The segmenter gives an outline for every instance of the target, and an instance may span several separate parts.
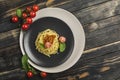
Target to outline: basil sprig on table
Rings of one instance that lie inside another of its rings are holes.
[[[28,62],[28,56],[26,54],[22,56],[22,67],[26,72],[30,71],[34,73],[32,74],[36,74],[37,73],[33,67],[32,68]]]

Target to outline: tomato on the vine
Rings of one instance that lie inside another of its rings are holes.
[[[27,13],[23,12],[22,15],[23,18],[26,18],[27,17]]]
[[[35,11],[35,12],[39,10],[39,6],[35,4],[32,6],[33,11]]]
[[[27,23],[24,23],[22,26],[22,30],[28,30],[29,26]]]
[[[28,78],[29,78],[33,77],[33,73],[30,71],[28,71],[27,74]]]
[[[30,6],[28,6],[27,8],[26,6],[26,11],[29,12],[32,10]]]
[[[13,20],[11,21],[15,23],[18,22],[18,17],[17,16],[13,16],[11,20]]]
[[[31,17],[27,17],[26,20],[27,25],[28,24],[32,24],[32,18]]]
[[[45,78],[46,76],[47,78],[47,73],[46,72],[42,72],[40,73],[41,77]]]
[[[36,16],[36,12],[35,11],[31,11],[30,13],[30,17],[33,18]]]

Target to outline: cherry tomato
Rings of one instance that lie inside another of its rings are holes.
[[[28,6],[27,8],[26,6],[26,11],[29,12],[32,10],[30,6]]]
[[[24,23],[22,26],[22,30],[28,30],[29,26],[27,23]]]
[[[39,10],[39,6],[35,4],[35,5],[32,6],[33,11],[35,11],[35,12]]]
[[[35,11],[31,11],[30,13],[30,17],[33,18],[36,16],[36,12]]]
[[[18,17],[17,16],[13,16],[12,18],[12,22],[14,22],[14,23],[18,22]]]
[[[30,71],[28,71],[27,74],[28,78],[29,78],[33,77],[33,73]]]
[[[23,18],[26,18],[27,17],[27,13],[23,12],[22,15]]]
[[[28,17],[26,19],[26,23],[28,24],[32,24],[32,18]]]
[[[47,73],[46,72],[42,72],[40,73],[41,77],[45,78],[47,75]]]
[[[50,42],[46,42],[44,46],[46,47],[44,48],[50,48],[52,44]]]
[[[60,42],[64,43],[66,40],[66,38],[64,36],[60,36],[59,39]]]

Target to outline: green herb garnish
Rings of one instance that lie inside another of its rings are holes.
[[[61,52],[63,52],[65,49],[66,48],[66,44],[64,43],[60,43],[59,50]]]
[[[27,55],[23,55],[22,58],[22,68],[26,71],[30,70],[28,68],[28,56]]]
[[[44,48],[44,44],[40,43],[40,48]]]
[[[30,64],[28,62],[28,56],[26,54],[22,56],[22,67],[26,72],[31,71],[34,73],[32,74],[36,74],[36,72],[34,68],[30,66]]]

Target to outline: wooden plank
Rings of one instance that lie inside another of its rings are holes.
[[[10,10],[11,10],[15,8],[19,8],[25,6],[23,5],[27,5],[30,4],[28,5],[32,4],[30,3],[35,4],[46,1],[48,0],[23,0],[25,1],[17,0],[18,1],[14,0],[9,1],[7,0],[3,0],[1,1],[0,2],[0,12],[3,12],[1,13],[0,14],[0,16],[3,15]],[[11,4],[11,2],[12,2],[12,3]]]
[[[19,23],[11,23],[10,21],[10,17],[8,20],[2,23],[0,23],[0,29],[1,27],[0,32],[0,33],[9,31],[10,30],[18,28]]]
[[[111,1],[97,5],[83,9],[75,12],[76,17],[80,20],[82,24],[85,24],[97,21],[103,19],[110,17],[115,15],[120,14],[119,12],[119,8],[120,0],[113,0]]]
[[[0,4],[0,12],[2,12],[0,15],[1,17],[7,13],[11,11],[15,8],[17,7],[17,8],[23,7],[20,5],[24,5],[29,4],[36,2],[34,0],[30,0],[20,1],[12,0],[12,4],[11,1],[5,0],[4,0],[0,2],[1,6]],[[20,7],[18,7],[18,6],[19,6]]]
[[[83,61],[85,59],[92,59],[96,57],[100,57],[99,56],[111,53],[115,52],[120,50],[120,46],[118,45],[120,45],[120,41],[116,41],[118,42],[115,42],[105,45],[98,47],[87,50],[84,51],[82,57]]]
[[[62,72],[58,74],[53,74],[53,77],[58,78],[57,80],[62,80],[67,79],[65,80],[70,80],[69,78],[71,77],[72,78],[76,80],[76,79],[78,76],[80,80],[82,79],[86,80],[102,80],[100,79],[105,80],[113,80],[117,77],[120,76],[119,73],[120,73],[119,69],[120,70],[119,66],[120,68],[120,63],[119,59],[120,61],[120,56],[118,56],[120,51],[118,51],[116,52],[110,53],[106,55],[100,56],[93,59],[84,60],[84,61],[82,60],[78,63],[75,65],[79,65],[79,68],[75,68],[75,69],[72,68],[66,71]],[[84,77],[84,76],[81,74],[86,73],[88,74]],[[80,76],[82,75],[82,78]],[[62,78],[64,79],[61,79]]]
[[[16,9],[17,8],[23,8],[24,6],[31,5],[36,3],[39,4],[39,3],[44,1],[44,2],[47,0],[38,0],[40,1],[36,0],[37,1],[30,0],[20,1],[16,1],[12,0],[14,1],[10,4],[9,5],[10,2],[6,0],[0,2],[1,5],[0,8],[1,6],[0,10],[3,12],[0,14],[2,18],[2,15],[4,15],[9,12],[10,14],[10,11],[13,11],[11,10],[15,11],[14,8]],[[65,2],[65,1],[69,2],[73,1],[72,2],[70,5],[72,4],[75,5],[74,7],[76,7],[76,8],[82,4],[83,5],[87,7],[93,5],[101,3],[108,1],[109,0],[103,0],[99,1],[93,0],[89,0],[85,1],[77,0],[76,1],[72,0],[67,1],[68,0],[62,0],[58,1],[60,0],[55,0],[54,3],[54,5],[58,5],[62,3],[60,2]],[[3,9],[4,7],[4,11]],[[27,4],[26,5],[26,3],[27,3]],[[73,4],[73,3],[74,3],[75,4]],[[78,3],[79,3],[79,4],[78,5]],[[89,4],[88,5],[88,3],[89,3]],[[14,4],[15,4],[15,5],[14,6]],[[67,5],[66,6],[67,8]],[[65,7],[64,6],[64,8],[65,8]],[[72,7],[70,7],[70,8],[71,8]],[[83,7],[82,6],[82,8],[83,8]],[[75,10],[76,10],[76,9],[75,8]]]
[[[120,80],[120,75],[119,77],[114,80]]]
[[[65,9],[71,12],[77,11],[82,9],[96,5],[109,1],[111,0],[72,0],[70,1],[65,3],[61,5],[60,4],[54,5],[52,6],[57,6],[61,8]]]
[[[25,79],[25,72],[22,70],[18,68],[18,69],[13,70],[4,72],[2,73],[0,73],[0,80],[21,80]]]
[[[118,24],[118,30],[119,30],[120,18],[120,15],[116,15],[118,16],[115,16],[98,21],[94,22],[93,22],[84,26],[83,25],[85,32],[87,41],[88,40],[90,39],[87,38],[91,38],[91,40],[93,40],[93,41],[90,42],[90,43],[93,42],[93,44],[86,46],[86,50],[87,49],[91,48],[89,47],[93,48],[99,46],[100,46],[99,43],[101,43],[101,45],[106,45],[108,43],[110,43],[118,40],[116,40],[116,39],[120,40],[119,38],[119,34],[118,36],[119,31],[118,32],[117,34],[116,32],[117,31],[113,29],[113,32],[109,33],[111,32],[108,33],[107,30],[109,30],[111,28],[115,28],[116,26],[116,29]],[[95,37],[99,37],[99,39],[97,39],[97,40],[95,38]],[[113,36],[117,38],[112,38],[113,35],[114,35],[116,36]],[[106,37],[101,37],[103,35]],[[94,42],[94,41],[95,40],[97,41],[95,43]],[[104,43],[104,41],[105,39],[106,41],[105,40],[106,43]],[[110,34],[108,36],[106,34]],[[98,35],[102,34],[101,35],[101,36]],[[90,37],[94,37],[94,39],[93,38]],[[109,42],[110,41],[111,39],[111,42]],[[100,42],[97,42],[98,41]]]
[[[24,4],[20,6],[18,6],[16,7],[4,12],[4,13],[0,15],[0,23],[7,22],[9,22],[10,18],[11,20],[12,15],[15,15],[16,13],[16,9],[20,8],[23,12],[27,6],[30,6],[34,4],[34,2],[30,3],[32,2]],[[37,4],[41,6],[41,8],[45,6],[45,2],[41,2],[43,3]]]
[[[19,40],[18,41],[19,37],[19,34],[20,30],[18,29],[14,29],[16,30],[13,30],[3,33],[0,34],[1,38],[0,36],[0,49],[3,48],[13,45],[14,45],[18,44]]]
[[[84,29],[86,34],[88,34],[94,31],[104,28],[109,26],[113,26],[118,24],[119,26],[120,22],[120,15],[115,15],[117,16],[112,16],[112,17],[101,20],[93,22],[89,24],[84,25]]]
[[[0,55],[0,72],[7,71],[18,68],[22,67],[21,66],[21,59],[22,55],[20,49],[18,45],[14,46],[8,47],[3,50],[1,48]]]
[[[15,15],[16,11],[16,9],[20,8],[23,12],[25,10],[27,6],[32,6],[33,4],[37,4],[40,8],[41,9],[46,7],[52,5],[53,1],[54,3],[55,4],[57,4],[61,2],[65,1],[67,0],[59,0],[61,1],[57,0],[52,0],[52,1],[48,0],[32,0],[18,1],[13,0],[13,2],[14,3],[10,4],[9,5],[10,1],[4,0],[5,1],[1,1],[1,5],[2,3],[0,10],[3,10],[3,11],[0,15],[0,22],[8,21],[8,18],[9,20],[11,16],[14,15]],[[4,10],[3,9],[4,7]]]
[[[120,29],[120,25],[116,25],[112,26],[108,26],[104,28],[100,29],[99,29],[88,34],[86,34],[86,46],[87,44],[86,49],[88,49],[100,46],[111,43],[112,42],[114,42],[120,40],[120,35],[119,37],[120,31],[119,32]]]
[[[6,10],[4,10],[4,12],[0,14],[0,24],[1,22],[0,27],[1,27],[0,32],[4,32],[9,30],[16,29],[18,27],[19,23],[15,24],[11,23],[10,20],[12,15],[15,15],[16,9],[20,8],[21,9],[23,10],[27,7],[25,6],[30,6],[36,3],[40,6],[40,9],[44,8],[45,6],[46,8],[46,2],[47,4],[46,0],[38,0],[34,1],[30,0],[25,0],[30,2],[26,2],[23,4],[24,1],[21,1],[21,3],[17,3],[15,6],[10,9]],[[58,1],[60,0],[55,0],[54,2],[55,4],[59,3],[63,1],[67,1],[66,0],[62,0]],[[1,10],[7,5],[3,4],[3,8],[2,6],[0,9]],[[6,6],[13,6],[10,4],[8,5]],[[0,3],[4,3],[3,2],[5,3],[6,2],[4,1]],[[50,2],[49,3],[50,5]]]
[[[119,29],[120,31],[119,24],[119,15],[117,15],[109,18],[109,17],[103,20],[103,18],[96,20],[95,20],[98,25],[100,25],[96,28],[93,28],[89,27],[89,24],[87,27],[85,30],[86,30],[87,41],[94,43],[92,44],[88,44],[88,43],[85,45],[89,47],[86,47],[86,53],[88,53],[89,54],[84,54],[77,64],[72,68],[68,71],[58,74],[50,75],[54,78],[57,78],[63,80],[69,80],[73,78],[74,80],[74,78],[78,80],[82,78],[86,80],[99,80],[103,79],[110,80],[115,80],[113,79],[120,76],[114,74],[119,74],[119,62],[120,58],[118,49],[119,50],[120,49],[119,46],[119,42],[109,46],[109,44],[107,47],[103,45],[106,45],[112,42],[113,44],[115,41],[119,41],[120,37],[119,36]],[[2,69],[7,71],[8,70],[12,70],[20,67],[20,60],[19,56],[20,52],[19,47],[14,47],[16,43],[17,45],[18,43],[18,35],[20,33],[15,30],[3,33],[0,33],[1,37],[0,42],[1,40],[0,44],[3,46],[0,48],[0,56],[3,55],[1,56],[5,55],[3,56],[9,59],[6,59],[8,60],[1,58],[0,63],[9,62],[14,65],[2,65],[2,67],[0,67],[0,71],[1,73]],[[108,70],[107,70],[108,72],[103,73],[98,71],[104,71],[104,67],[106,67],[107,65]],[[95,50],[91,51],[92,49],[90,48],[94,48],[98,50]],[[94,22],[94,19],[92,23],[91,21],[90,24],[91,26]],[[13,60],[11,59],[16,60],[16,62],[10,61]],[[108,76],[110,76],[112,75],[113,77],[108,78]],[[104,59],[108,59],[104,62],[103,61]],[[6,41],[3,43],[2,43],[3,41],[2,40]],[[60,74],[61,76],[63,79],[60,78]],[[89,23],[88,21],[85,25]],[[16,79],[14,78],[12,78],[12,80]],[[108,36],[107,39],[105,36]],[[114,23],[115,21],[115,24],[111,24]],[[13,58],[18,57],[15,59]],[[97,40],[97,42],[94,41]],[[5,45],[5,46],[3,45],[4,43]],[[109,56],[106,55],[110,54],[109,55]],[[114,0],[117,1],[119,0]],[[5,34],[10,34],[8,35]],[[2,35],[7,35],[5,36]],[[104,36],[100,36],[101,35],[102,35]],[[96,43],[99,42],[101,43]],[[11,48],[8,47],[10,46]],[[89,66],[84,66],[87,65]],[[105,66],[100,66],[103,65]],[[110,71],[109,69],[110,66]],[[113,33],[112,31],[113,29]],[[89,52],[90,50],[91,52]],[[16,56],[17,54],[18,56]],[[10,59],[9,57],[10,55]],[[77,77],[76,75],[77,73]],[[15,33],[12,33],[13,32]],[[115,36],[116,35],[118,36]],[[95,48],[96,47],[98,48]],[[104,63],[101,63],[102,62]],[[8,67],[10,68],[7,68]],[[11,68],[12,67],[14,68]]]

